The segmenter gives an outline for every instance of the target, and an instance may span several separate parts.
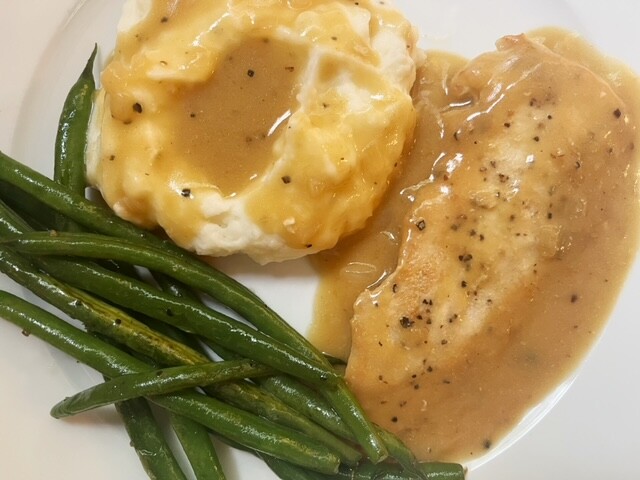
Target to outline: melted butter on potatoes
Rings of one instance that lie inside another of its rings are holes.
[[[289,259],[332,247],[340,237],[361,227],[378,204],[414,127],[415,115],[409,91],[415,78],[416,34],[408,21],[392,8],[380,2],[364,1],[279,0],[214,2],[129,0],[125,5],[114,53],[104,71],[92,123],[87,176],[118,215],[149,228],[161,226],[176,243],[205,255],[223,255],[242,251],[261,263]]]

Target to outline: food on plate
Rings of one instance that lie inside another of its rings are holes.
[[[429,53],[414,90],[419,114],[415,148],[403,162],[406,168],[368,228],[322,256],[319,262],[326,279],[317,303],[327,308],[322,317],[351,317],[351,341],[339,351],[330,350],[335,341],[317,344],[348,360],[346,378],[372,420],[396,433],[422,459],[468,460],[490,450],[528,411],[565,379],[595,340],[612,307],[638,246],[639,213],[637,136],[638,118],[638,79],[620,65],[607,62],[577,37],[565,32],[546,30],[499,39],[496,52],[486,53],[468,62],[445,54]],[[334,326],[330,338],[339,337]]]
[[[246,1],[208,2],[127,0],[120,23],[116,48],[104,71],[91,127],[87,176],[118,215],[146,228],[161,226],[175,243],[200,254],[219,256],[241,252],[262,263],[299,257],[334,246],[339,238],[362,227],[383,194],[414,127],[415,115],[410,95],[418,53],[414,28],[404,16],[384,2],[332,0],[250,2]]]
[[[0,153],[0,178],[8,190],[0,190],[0,270],[85,326],[87,332],[7,292],[0,292],[1,316],[113,379],[91,392],[110,394],[72,411],[53,410],[56,417],[143,394],[167,411],[189,461],[207,453],[203,471],[223,476],[208,431],[260,457],[282,478],[307,478],[302,469],[357,478],[433,476],[463,480],[466,471],[460,464],[489,451],[520,418],[571,371],[598,335],[638,245],[640,222],[637,155],[638,79],[625,69],[602,58],[574,35],[549,29],[500,39],[497,50],[469,61],[444,53],[422,54],[412,24],[384,1],[288,0],[201,2],[166,0],[126,0],[115,50],[104,71],[89,130],[87,177],[117,214],[84,198],[84,184],[58,173],[52,181]],[[261,264],[320,252],[316,259],[323,276],[318,321],[339,321],[322,327],[331,340],[311,335],[325,351],[348,361],[345,376],[253,292],[178,247],[209,255],[247,254]],[[119,410],[146,417],[144,435],[156,446],[144,447],[128,429],[148,471],[182,471],[166,444],[144,398]],[[241,378],[215,386],[192,377],[180,387],[199,385],[198,392],[173,392],[170,375],[194,375],[211,365],[165,370],[161,366],[211,364],[210,351],[243,367]],[[74,117],[73,147],[84,152],[85,116]],[[147,229],[162,228],[175,243],[130,224],[127,220]],[[162,463],[153,466],[144,459],[150,449]],[[156,385],[129,385],[154,376]],[[92,396],[86,391],[61,405]],[[81,80],[89,81],[92,57]],[[367,411],[367,418],[344,380]],[[33,226],[56,231],[31,232]]]

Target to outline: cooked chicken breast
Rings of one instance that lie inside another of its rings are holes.
[[[450,85],[463,100],[441,112],[443,152],[436,162],[433,175],[411,194],[416,196],[404,224],[397,268],[376,287],[359,295],[352,320],[352,348],[346,374],[347,380],[376,422],[399,433],[421,458],[428,458],[433,444],[429,429],[430,406],[423,391],[428,378],[447,383],[458,365],[473,362],[501,350],[526,317],[521,313],[544,304],[539,291],[553,272],[571,272],[571,264],[556,270],[568,251],[587,247],[591,237],[603,235],[612,210],[606,198],[613,194],[617,176],[638,175],[630,170],[635,130],[625,103],[601,77],[582,65],[561,56],[524,36],[511,36],[498,41],[498,51],[479,56],[458,73]]]

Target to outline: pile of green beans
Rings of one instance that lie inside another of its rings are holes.
[[[62,418],[114,403],[149,478],[166,479],[225,479],[211,437],[260,457],[282,479],[465,479],[462,465],[446,463],[419,463],[398,439],[370,422],[333,364],[249,289],[174,244],[121,219],[104,206],[85,198],[84,158],[88,125],[95,88],[93,73],[96,48],[68,95],[59,122],[52,180],[0,152],[0,271],[73,319],[80,320],[84,329],[16,296],[0,290],[0,316],[103,374],[105,382],[62,400],[51,409],[51,416]],[[157,409],[163,409],[192,470],[186,474],[169,446],[166,431],[153,413]],[[207,297],[236,313],[230,316],[219,311]]]

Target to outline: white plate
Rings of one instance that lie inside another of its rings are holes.
[[[516,479],[521,480],[571,478],[588,479],[640,479],[640,467],[637,463],[640,425],[640,348],[636,347],[640,336],[639,301],[632,295],[640,290],[640,261],[637,262],[604,334],[587,359],[570,389],[550,412],[524,436],[511,436],[512,447],[472,470],[470,480]],[[23,337],[17,328],[0,321],[0,478],[14,480],[147,479],[112,409],[105,409],[66,421],[57,421],[48,416],[49,408],[60,399],[98,381],[99,376],[34,339]],[[86,60],[94,42],[99,42],[103,58],[109,50],[122,0],[57,0],[53,2],[23,0],[3,2],[0,18],[0,149],[28,164],[50,174],[55,126],[64,95]],[[459,52],[469,56],[491,49],[497,37],[549,25],[566,26],[584,35],[604,52],[621,59],[640,72],[640,28],[640,3],[629,0],[536,0],[398,0],[398,4],[422,31],[422,46]],[[229,263],[229,267],[288,319],[297,319],[297,328],[304,329],[310,317],[314,278],[304,261],[255,271],[249,263]],[[275,479],[261,463],[246,455],[222,453],[229,479]],[[23,290],[2,277],[0,287],[24,294]]]

